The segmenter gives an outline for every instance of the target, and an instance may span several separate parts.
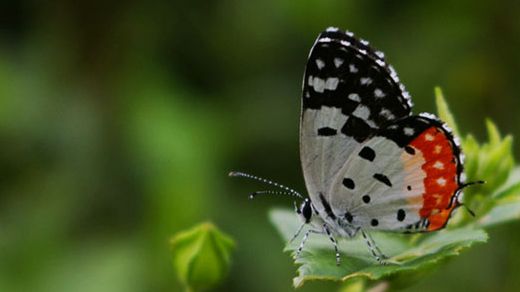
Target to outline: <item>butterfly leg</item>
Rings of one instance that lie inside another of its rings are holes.
[[[371,236],[363,230],[361,230],[362,234],[371,253],[375,258],[378,263],[382,265],[386,264],[385,258],[386,260],[387,258],[378,247],[375,243]]]
[[[327,225],[328,224],[323,224],[323,228],[325,232],[328,236],[330,240],[334,246],[336,259],[336,265],[340,266],[340,256],[338,248],[337,243],[334,237],[330,231]]]
[[[308,238],[310,233],[322,234],[323,232],[321,231],[310,229],[306,231],[300,244],[297,250],[296,254],[296,258],[298,258],[299,257]]]
[[[301,231],[305,225],[307,223],[302,223],[291,239],[290,238],[289,243],[293,242],[298,236],[301,232]]]

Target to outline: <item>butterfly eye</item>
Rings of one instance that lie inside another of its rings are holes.
[[[309,199],[305,199],[305,200],[301,207],[301,212],[304,218],[306,223],[309,223],[311,219],[312,215],[312,211],[311,202]]]

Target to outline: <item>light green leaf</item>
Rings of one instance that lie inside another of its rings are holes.
[[[497,190],[496,189],[495,193],[491,196],[496,199],[501,199],[510,197],[515,196],[520,197],[520,167],[516,167],[510,174],[506,182]]]
[[[189,230],[177,233],[170,241],[173,259],[173,265],[179,279],[186,287],[188,291],[198,291],[207,289],[219,283],[226,275],[229,269],[231,254],[234,244],[232,239],[220,231],[212,223],[203,223]]]
[[[438,114],[439,118],[445,122],[451,129],[454,135],[458,137],[460,137],[457,125],[453,116],[453,115],[449,109],[447,102],[445,101],[443,93],[441,88],[439,87],[435,87],[434,92],[435,90],[435,100]]]
[[[485,242],[488,236],[482,229],[460,228],[452,230],[444,230],[423,236],[388,233],[372,233],[375,241],[384,253],[390,257],[389,262],[397,262],[398,264],[381,265],[376,262],[369,252],[364,240],[358,236],[353,239],[340,240],[339,245],[342,258],[341,266],[336,266],[333,248],[327,237],[316,235],[310,238],[303,252],[295,262],[299,266],[298,275],[293,281],[294,287],[299,287],[309,280],[327,280],[344,281],[352,279],[364,279],[377,280],[401,272],[415,271],[431,265],[449,256],[457,255],[461,250],[479,242]],[[294,212],[276,209],[270,212],[270,219],[282,236],[285,241],[289,240],[297,229],[299,224],[298,219]],[[299,244],[298,239],[287,245],[285,250],[293,253]]]
[[[497,127],[496,126],[490,119],[486,119],[486,126],[488,134],[488,138],[491,146],[493,147],[501,143],[501,137]]]
[[[516,192],[515,196],[507,197],[506,199],[502,200],[493,208],[487,214],[480,218],[477,224],[482,227],[490,227],[498,224],[520,219],[520,195]]]
[[[468,177],[469,178],[473,178],[477,177],[477,173],[479,168],[479,162],[480,146],[472,134],[468,134],[464,140],[463,138],[462,145],[463,151],[466,156],[465,165],[465,171]]]

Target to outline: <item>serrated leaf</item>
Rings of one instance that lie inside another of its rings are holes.
[[[344,281],[352,279],[364,279],[377,280],[401,272],[415,271],[431,265],[449,256],[457,255],[463,249],[468,247],[477,242],[486,242],[487,234],[482,229],[460,228],[452,230],[445,230],[423,236],[417,241],[410,240],[417,235],[407,235],[391,233],[376,233],[372,234],[380,249],[389,257],[390,262],[396,261],[400,264],[379,265],[373,258],[369,252],[364,240],[358,236],[353,239],[339,241],[342,261],[340,266],[336,266],[333,248],[327,237],[316,235],[310,238],[303,252],[295,262],[299,266],[298,275],[293,281],[294,287],[299,287],[309,280],[327,280]],[[297,216],[291,211],[277,209],[270,211],[270,218],[272,222],[286,241],[292,237],[299,224]],[[298,239],[287,245],[285,250],[293,253],[299,244]]]

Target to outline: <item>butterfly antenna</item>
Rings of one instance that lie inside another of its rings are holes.
[[[465,205],[457,200],[459,193],[465,188],[469,186],[478,184],[482,184],[486,183],[486,182],[482,180],[477,180],[479,181],[475,181],[462,184],[456,191],[456,195],[453,196],[447,208],[451,208],[452,204],[456,201],[458,206],[464,206],[467,211],[474,217],[475,216],[474,212]]]
[[[267,195],[265,194],[272,195],[293,195],[292,193],[285,191],[277,191],[269,190],[266,190],[262,191],[256,191],[250,194],[249,198],[252,199],[259,195]]]
[[[458,205],[464,207],[469,214],[473,217],[475,217],[475,215],[474,211],[473,211],[463,203],[461,203]]]
[[[303,199],[304,198],[301,194],[294,190],[288,187],[270,180],[249,174],[241,172],[232,171],[229,174],[230,177],[242,177],[259,181],[263,183],[277,187],[284,190],[283,192],[273,192],[273,194],[286,194],[298,197]],[[267,193],[271,191],[261,191],[259,192],[251,193],[250,198],[254,198],[256,195],[261,194],[269,194]]]

